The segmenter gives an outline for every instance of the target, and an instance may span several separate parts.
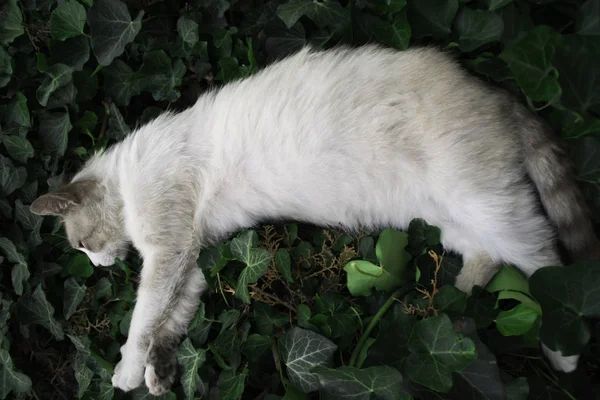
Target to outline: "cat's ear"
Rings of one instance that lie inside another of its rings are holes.
[[[86,198],[94,192],[98,186],[97,182],[89,180],[72,183],[64,186],[58,190],[41,196],[32,203],[30,207],[31,212],[38,215],[49,215],[64,216],[72,209],[82,204]]]

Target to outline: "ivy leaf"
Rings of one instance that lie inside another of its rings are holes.
[[[71,67],[75,71],[81,71],[86,62],[89,60],[90,50],[89,40],[83,35],[63,41],[52,41],[50,45],[50,50],[52,59],[63,64]]]
[[[600,36],[600,3],[595,0],[587,0],[578,10],[576,28],[576,32],[581,35]]]
[[[26,264],[26,260],[24,256],[19,252],[13,242],[7,238],[3,237],[0,237],[0,248],[9,261],[13,263],[19,263]]]
[[[27,170],[23,167],[14,167],[12,161],[0,154],[0,192],[6,196],[20,188],[25,184],[27,177]]]
[[[326,338],[314,332],[296,327],[293,327],[279,342],[279,348],[283,362],[286,364],[289,378],[294,385],[306,392],[310,392],[319,389],[319,384],[318,377],[311,372],[314,367],[321,366],[327,366],[331,364],[334,352],[337,350],[337,346],[332,342]]]
[[[18,307],[22,323],[27,324],[36,324],[44,327],[50,331],[57,340],[64,340],[64,334],[61,326],[54,317],[54,308],[48,301],[45,294],[40,286],[38,286],[29,297],[21,297],[18,303]]]
[[[462,314],[466,307],[467,295],[452,285],[442,285],[434,298],[434,306],[438,311],[453,315]]]
[[[493,11],[500,9],[512,2],[514,0],[484,0],[484,2],[487,6],[488,10]]]
[[[236,289],[236,297],[240,298],[245,303],[250,304],[250,299],[248,289],[248,285],[257,282],[259,278],[265,274],[271,262],[272,256],[267,250],[258,248],[253,248],[253,244],[257,242],[256,233],[253,231],[247,231],[231,241],[231,251],[234,257],[238,260],[245,263],[246,267],[242,271],[238,279],[238,283]]]
[[[253,314],[256,325],[256,329],[260,334],[269,335],[273,332],[273,327],[281,327],[288,323],[289,319],[288,315],[279,312],[270,306],[264,303],[256,302],[254,306]]]
[[[32,387],[32,382],[29,377],[15,370],[13,362],[10,355],[6,349],[0,349],[0,399],[5,399],[12,390],[16,393],[24,393],[30,391]]]
[[[295,283],[292,275],[291,266],[291,260],[289,250],[284,248],[279,248],[275,254],[275,264],[277,268],[286,281],[290,283]]]
[[[313,372],[318,376],[320,392],[324,399],[333,400],[367,400],[372,399],[395,400],[411,400],[412,396],[405,392],[402,386],[402,375],[396,369],[386,366],[369,367],[362,370],[350,367],[341,367],[336,369],[323,367],[314,368]]]
[[[451,322],[447,315],[441,314],[435,317],[419,321],[414,327],[409,342],[409,349],[411,353],[407,360],[406,370],[410,379],[430,389],[442,392],[448,392],[452,387],[452,372],[459,371],[466,367],[477,355],[474,342],[470,339],[458,334],[453,331]]]
[[[29,109],[27,105],[27,99],[22,92],[17,92],[15,96],[11,102],[6,106],[2,107],[2,117],[5,123],[14,123],[18,125],[18,126],[30,128],[31,126],[31,121]]]
[[[192,20],[191,20],[183,16],[178,19],[177,26],[177,31],[183,42],[192,47],[197,43],[199,39],[198,28],[198,24]]]
[[[557,50],[555,60],[556,67],[560,73],[558,80],[562,90],[561,105],[582,113],[593,112],[600,113],[600,91],[598,87],[600,83],[600,70],[595,56],[600,50],[600,45],[595,37],[587,37],[576,35],[569,35],[562,38],[563,46]]]
[[[0,47],[0,88],[4,87],[10,82],[13,71],[10,55],[3,49],[5,48]]]
[[[451,398],[463,398],[489,400],[507,400],[507,395],[505,387],[500,375],[500,370],[495,356],[480,340],[476,340],[476,346],[478,357],[462,370],[454,373],[454,384],[451,393],[456,396]]]
[[[29,158],[33,157],[34,153],[34,150],[30,142],[26,138],[19,136],[5,136],[2,138],[2,142],[6,148],[7,152],[14,160],[26,163]]]
[[[93,268],[87,255],[82,253],[77,253],[70,259],[67,265],[67,270],[69,274],[75,277],[81,277],[86,278],[90,277],[93,273]]]
[[[193,398],[197,390],[200,390],[201,380],[198,374],[198,368],[205,362],[205,351],[195,349],[189,338],[186,338],[179,347],[177,355],[178,363],[182,366],[183,370],[181,378],[181,384],[184,392],[187,398]]]
[[[529,385],[526,377],[519,377],[506,385],[507,400],[526,400],[529,395]]]
[[[509,336],[522,335],[528,332],[534,325],[540,315],[540,311],[532,308],[525,304],[519,304],[510,310],[501,311],[496,318],[496,326],[500,333],[505,336]]]
[[[460,48],[464,51],[472,51],[484,45],[492,42],[496,42],[501,40],[504,27],[504,23],[501,17],[494,12],[481,10],[474,10],[468,7],[463,7],[457,16],[455,23],[456,32],[459,38],[458,41]]]
[[[248,373],[248,369],[244,369],[244,371],[240,373],[236,373],[235,371],[231,370],[223,370],[220,375],[218,380],[219,396],[219,400],[238,400],[242,395],[244,391],[244,383]]]
[[[424,219],[412,219],[407,230],[408,234],[408,246],[412,249],[418,250],[420,254],[426,247],[438,245],[440,241],[441,232],[439,228],[428,224]]]
[[[71,277],[65,281],[64,286],[63,313],[66,320],[69,320],[72,315],[76,312],[78,306],[85,297],[86,292],[88,288],[83,284],[79,285],[75,279],[76,278]]]
[[[281,57],[292,53],[299,50],[306,45],[306,33],[304,27],[299,23],[295,24],[292,28],[287,29],[284,23],[276,19],[277,22],[269,25],[265,29],[268,36],[265,43],[266,51],[274,57]]]
[[[531,292],[541,305],[543,310],[540,338],[552,350],[559,350],[565,355],[579,354],[590,339],[590,329],[583,317],[594,318],[600,318],[600,292],[597,284],[600,280],[600,262],[580,262],[567,267],[549,267],[540,269],[533,274],[529,280]]]
[[[360,26],[367,36],[396,49],[403,50],[408,47],[411,34],[411,28],[403,12],[396,15],[393,21],[385,21],[369,14],[360,14]]]
[[[115,104],[110,104],[108,108],[109,114],[107,136],[118,140],[122,139],[128,135],[132,131],[129,127],[125,122],[123,117],[118,108]]]
[[[18,263],[13,266],[11,273],[11,277],[14,290],[17,295],[23,295],[23,284],[27,282],[30,276],[30,273],[27,264],[23,263]]]
[[[508,65],[524,93],[533,100],[551,103],[560,97],[561,91],[556,72],[552,62],[557,47],[561,42],[561,37],[551,28],[547,26],[537,26],[521,39],[511,43],[507,46],[500,56]]]
[[[269,336],[257,334],[251,334],[248,338],[244,344],[243,349],[243,353],[246,355],[250,362],[259,363],[264,359],[266,353],[271,351],[273,342],[272,338]]]
[[[410,24],[416,37],[420,38],[427,36],[432,36],[435,38],[442,38],[450,34],[452,23],[455,17],[459,7],[458,0],[410,0],[408,3],[408,15]]]
[[[349,22],[350,18],[349,12],[342,7],[337,1],[314,1],[292,0],[287,3],[279,5],[277,10],[277,14],[285,24],[288,29],[295,25],[302,16],[306,16],[312,20],[318,27],[323,28],[326,26],[332,26],[342,24]]]
[[[98,281],[95,286],[95,298],[98,299],[104,299],[109,298],[111,297],[113,292],[112,289],[112,283],[105,277],[104,277],[99,280]]]
[[[63,156],[67,148],[68,134],[72,127],[68,112],[43,112],[39,118],[39,133],[44,149],[48,153],[55,153],[59,156]]]
[[[403,280],[410,256],[406,251],[405,248],[408,243],[408,234],[391,229],[387,229],[381,233],[376,246],[376,255],[382,266],[375,265],[368,261],[360,260],[354,260],[348,263],[344,268],[347,273],[347,285],[351,294],[355,296],[369,296],[373,288],[380,291],[389,291],[402,284]]]
[[[114,59],[123,53],[125,46],[134,40],[141,28],[141,20],[145,11],[140,11],[133,22],[126,5],[120,0],[95,0],[93,5],[89,12],[88,19],[88,24],[91,30],[91,40],[92,48],[100,65],[107,66],[111,64]]]
[[[17,0],[6,0],[0,8],[0,14],[2,17],[0,25],[0,44],[5,45],[9,44],[16,38],[24,34],[23,17],[20,9],[17,3]]]
[[[103,73],[105,80],[105,90],[108,95],[111,96],[114,103],[120,106],[125,106],[129,105],[131,97],[140,94],[139,80],[135,79],[135,75],[132,69],[127,64],[120,60],[116,60],[108,67],[103,69]]]
[[[159,101],[166,100],[172,102],[178,99],[180,94],[175,88],[181,85],[182,78],[187,68],[179,58],[173,62],[167,54],[161,50],[144,53],[144,62],[138,74],[141,89],[146,90],[151,92],[154,100]]]
[[[63,64],[54,64],[45,70],[46,77],[38,89],[36,93],[37,100],[42,106],[46,106],[51,95],[60,88],[66,85],[72,81],[72,68]]]
[[[84,7],[75,0],[67,0],[58,4],[58,6],[52,13],[50,19],[50,29],[52,37],[55,39],[63,41],[72,37],[78,36],[83,34],[87,15]]]

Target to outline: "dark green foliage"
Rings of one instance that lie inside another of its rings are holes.
[[[179,110],[191,105],[200,94],[226,82],[251,75],[269,63],[309,44],[319,48],[373,42],[401,50],[411,46],[433,44],[451,51],[475,76],[513,92],[552,124],[566,142],[596,222],[600,220],[600,4],[597,0],[264,0],[244,1],[7,0],[0,2],[0,398],[65,399],[150,399],[144,386],[124,396],[109,383],[130,323],[141,264],[135,256],[110,268],[94,269],[85,255],[71,250],[58,220],[33,215],[28,207],[38,195],[63,184],[94,152],[126,136],[138,122],[150,120],[167,108]],[[414,220],[404,234],[390,229],[354,237],[293,223],[238,233],[228,241],[203,251],[198,262],[212,285],[177,352],[180,371],[172,390],[163,398],[273,399],[482,399],[567,399],[599,397],[600,263],[578,263],[565,268],[547,267],[528,279],[511,266],[504,266],[487,288],[475,288],[470,297],[451,286],[462,265],[461,257],[443,251],[440,230],[422,220]],[[540,337],[552,348],[583,355],[578,371],[568,376],[551,372],[539,349]]]

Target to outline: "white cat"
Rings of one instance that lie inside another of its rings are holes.
[[[170,389],[176,369],[175,350],[207,286],[196,260],[200,248],[231,233],[255,225],[265,218],[282,218],[347,229],[392,227],[404,229],[412,218],[420,217],[441,228],[444,247],[462,254],[465,264],[455,285],[469,293],[474,285],[485,285],[502,262],[515,264],[529,275],[542,266],[560,265],[554,225],[562,242],[575,259],[600,257],[600,244],[594,234],[589,212],[561,147],[547,127],[509,95],[466,74],[452,58],[435,49],[416,49],[400,52],[369,46],[356,49],[341,48],[323,52],[304,50],[248,78],[203,95],[192,108],[178,114],[168,113],[141,127],[123,141],[91,159],[70,184],[33,202],[32,212],[62,216],[72,246],[86,252],[96,265],[111,265],[129,242],[143,255],[144,265],[127,343],[121,348],[122,359],[115,369],[113,384],[126,391],[138,387],[144,377],[151,394],[158,395]],[[570,372],[576,368],[578,356],[567,357],[544,348],[555,368]],[[540,196],[548,218],[538,203],[536,190]]]

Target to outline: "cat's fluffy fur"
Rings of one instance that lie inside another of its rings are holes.
[[[160,394],[168,389],[175,375],[175,347],[193,315],[207,283],[195,263],[201,246],[265,219],[283,218],[348,229],[392,227],[404,229],[412,218],[420,217],[441,228],[443,246],[463,254],[465,264],[456,285],[468,293],[474,285],[485,285],[501,262],[513,263],[529,275],[542,266],[561,265],[553,226],[557,227],[561,241],[576,259],[598,257],[600,249],[586,205],[562,149],[546,126],[503,91],[488,86],[465,73],[452,58],[435,49],[415,49],[399,52],[369,46],[356,49],[339,49],[323,52],[301,51],[247,79],[224,86],[221,90],[203,95],[192,108],[178,114],[168,113],[141,127],[117,145],[91,159],[67,187],[39,199],[31,206],[34,213],[62,215],[72,246],[85,250],[96,264],[109,264],[128,241],[139,250],[145,261],[127,343],[122,348],[122,360],[115,369],[113,385],[125,390],[136,388],[144,377],[151,393]],[[577,356],[566,357],[545,348],[555,368],[571,371],[576,367]],[[538,203],[538,192],[549,219]]]

